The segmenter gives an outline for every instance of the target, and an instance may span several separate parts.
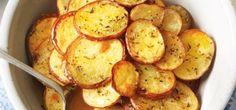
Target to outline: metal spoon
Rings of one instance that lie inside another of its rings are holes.
[[[32,76],[33,76],[38,79],[42,81],[45,85],[50,87],[58,92],[61,97],[63,101],[63,110],[65,110],[66,106],[66,100],[64,95],[63,90],[59,85],[52,80],[44,76],[40,73],[35,70],[29,66],[18,60],[10,55],[6,52],[4,50],[0,49],[0,58],[2,58],[13,65],[14,65],[19,68],[23,70]]]

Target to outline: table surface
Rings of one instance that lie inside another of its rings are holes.
[[[0,77],[0,110],[14,110],[14,109],[11,104],[11,103],[8,99],[6,93],[5,89],[4,91],[3,85]],[[233,94],[232,95],[232,96],[227,105],[225,108],[225,110],[236,110],[236,89],[235,89]],[[0,0],[0,20],[1,22],[1,17],[4,9],[7,2],[7,0]],[[235,6],[235,11],[236,9],[236,0],[232,0],[233,5]]]

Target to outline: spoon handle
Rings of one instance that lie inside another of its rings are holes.
[[[23,70],[29,74],[40,80],[46,85],[56,90],[61,96],[65,103],[65,100],[62,88],[56,83],[50,79],[44,76],[40,73],[29,66],[18,60],[10,55],[6,52],[4,50],[0,49],[0,57],[7,61],[7,62],[12,64],[13,65],[14,65],[19,68]]]

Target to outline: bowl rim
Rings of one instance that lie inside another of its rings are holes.
[[[26,107],[22,101],[17,90],[13,81],[13,79],[10,73],[10,66],[7,62],[2,59],[0,59],[0,64],[3,69],[0,70],[1,73],[7,73],[3,75],[3,74],[0,75],[4,88],[6,91],[8,98],[10,101],[14,109],[18,109],[25,110],[26,108]],[[3,50],[8,51],[8,38],[11,26],[11,22],[13,19],[15,12],[16,9],[18,5],[19,1],[17,0],[9,0],[6,5],[5,10],[4,10],[1,22],[1,26],[0,29],[2,33],[0,33],[1,39],[0,44],[0,48],[5,49]]]
[[[22,110],[28,109],[27,108],[20,97],[20,91],[17,91],[16,84],[14,84],[13,79],[10,73],[10,71],[9,64],[5,61],[1,59],[0,60],[0,67],[3,69],[0,69],[0,73],[6,73],[4,74],[0,74],[2,81],[8,97],[11,103],[16,110],[16,108]],[[9,0],[4,11],[2,18],[0,30],[1,30],[0,36],[1,36],[0,44],[0,48],[1,48],[7,51],[8,45],[8,37],[10,32],[11,26],[11,21],[12,21],[17,7],[19,2],[21,2],[18,0]],[[228,0],[218,0],[221,4],[225,4],[223,6],[224,11],[227,16],[226,17],[229,23],[228,23],[230,27],[232,36],[236,36],[236,26],[236,17],[235,13],[234,8],[232,5],[232,1]],[[225,97],[222,101],[221,105],[217,105],[220,107],[219,110],[224,108],[228,102],[234,90],[236,83],[236,79],[234,78],[231,79],[234,84],[230,85],[227,85],[228,89],[227,94],[222,94],[224,98]],[[236,70],[235,68],[234,76],[236,77]],[[233,44],[233,46],[236,47],[236,43]],[[236,57],[236,52],[234,53],[233,53]],[[234,40],[236,41],[236,37]]]

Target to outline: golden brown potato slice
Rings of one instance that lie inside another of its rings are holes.
[[[128,24],[128,13],[125,8],[120,6],[116,3],[111,1],[105,0],[101,1],[99,1],[89,4],[78,10],[75,16],[75,25],[79,33],[85,34],[88,39],[93,40],[99,40],[110,39],[119,37],[124,33],[126,28]]]
[[[165,44],[166,50],[164,55],[161,60],[158,61],[155,65],[159,68],[165,70],[172,70],[176,68],[183,63],[183,62],[185,55],[185,50],[183,44],[178,36],[169,34],[170,35],[162,33]]]
[[[111,83],[109,83],[101,87],[94,89],[83,89],[83,98],[85,102],[89,105],[93,107],[101,108],[111,106],[115,104],[120,98],[120,94],[116,92],[113,88]]]
[[[127,7],[131,7],[145,2],[147,0],[115,0],[116,2],[122,5]]]
[[[138,89],[137,93],[138,92],[141,95],[147,98],[151,98],[155,99],[158,98],[162,98],[166,96],[167,95],[169,95],[175,86],[176,80],[174,74],[170,71],[165,71],[157,69],[155,66],[151,65],[145,65],[137,64],[136,67],[140,74]]]
[[[192,23],[192,18],[189,12],[183,7],[179,5],[172,5],[167,8],[169,8],[175,10],[178,14],[179,12],[180,17],[181,15],[182,23],[182,27],[180,32],[183,32],[191,27]]]
[[[43,42],[35,52],[34,56],[32,57],[34,58],[33,61],[33,68],[42,74],[49,78],[53,80],[62,86],[66,85],[65,84],[55,78],[52,74],[51,72],[50,74],[49,63],[49,58],[51,54],[51,53],[53,50],[54,49],[53,46],[52,42],[48,39],[47,40]]]
[[[68,12],[72,11],[76,11],[86,5],[92,2],[96,1],[98,0],[70,0],[68,11]]]
[[[121,94],[123,96],[131,97],[132,96],[136,93],[136,89],[138,84],[139,77],[139,73],[136,70],[135,66],[131,63],[127,61],[119,61],[113,66],[112,71],[112,81],[113,86],[117,92]]]
[[[186,85],[184,83],[178,82],[176,84],[176,88],[174,89],[172,95],[167,98],[162,101],[164,101],[164,105],[167,110],[198,110],[200,105],[200,103],[199,103],[197,98],[193,91]]]
[[[51,38],[52,28],[54,23],[56,19],[56,17],[54,16],[45,16],[41,18],[35,23],[27,37],[27,45],[26,43],[30,56],[34,56],[33,55],[35,51],[40,45],[42,42],[50,38]]]
[[[137,61],[141,63],[153,63],[158,61],[163,55],[165,51],[165,48],[164,41],[161,34],[156,26],[153,25],[151,21],[145,20],[138,20],[134,22],[128,27],[128,28],[126,32],[126,42],[128,51],[132,58]]]
[[[59,15],[62,15],[68,12],[69,1],[71,0],[57,0],[57,7]]]
[[[214,41],[205,33],[200,30],[196,29],[190,29],[181,34],[180,37],[182,41],[186,51],[186,56],[183,63],[179,67],[174,70],[175,75],[179,78],[183,80],[195,80],[200,78],[208,69],[211,64],[212,60],[214,55],[215,49]]]
[[[166,9],[165,12],[161,28],[162,30],[169,33],[174,35],[178,35],[182,27],[182,20],[180,15],[175,10],[171,9]]]
[[[199,108],[199,104],[198,100],[196,96],[190,88],[184,84],[179,82],[176,83],[176,88],[174,89],[172,94],[166,98],[164,99],[155,100],[147,99],[144,98],[139,96],[131,98],[131,102],[134,107],[138,110],[198,110]]]
[[[75,12],[70,12],[68,13],[63,15],[58,18],[55,23],[53,31],[53,35],[52,37],[54,46],[59,53],[64,54],[66,51],[69,45],[79,36],[75,28],[74,27],[74,16]]]
[[[45,86],[44,95],[44,105],[46,110],[63,110],[63,101],[58,93],[53,89],[46,87]]]
[[[164,8],[157,6],[159,5],[151,4],[142,4],[138,5],[131,10],[130,15],[130,19],[133,21],[140,19],[144,19],[152,21],[155,26],[160,26],[160,25],[162,22],[164,15]]]
[[[65,110],[94,110],[93,107],[90,106],[85,103],[82,96],[82,89],[78,88],[75,88],[77,89],[73,91],[68,95],[67,102],[67,109]]]
[[[69,74],[75,82],[83,88],[95,88],[101,86],[111,80],[112,72],[112,68],[115,63],[123,59],[124,53],[124,48],[121,42],[117,39],[104,41],[96,42],[98,41],[92,41],[82,38],[83,39],[78,39],[73,43],[71,45],[67,52],[67,69],[69,72]]]
[[[54,51],[53,49],[49,58],[49,63],[50,73],[52,73],[52,75],[53,75],[59,80],[65,84],[69,84],[71,82],[66,71],[65,65],[66,67],[66,62],[64,61],[64,57],[60,54],[54,49]]]

